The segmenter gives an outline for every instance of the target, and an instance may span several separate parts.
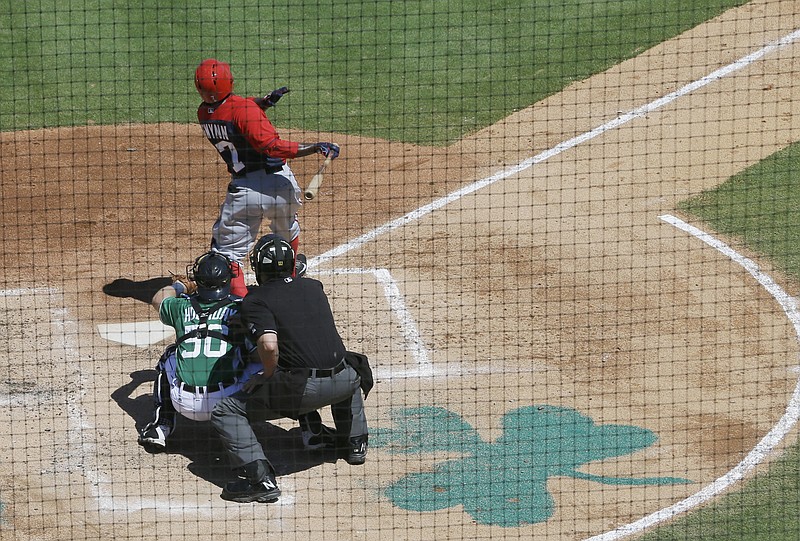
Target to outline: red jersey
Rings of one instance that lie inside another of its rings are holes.
[[[198,109],[198,119],[206,136],[226,163],[229,173],[239,176],[256,170],[281,168],[285,163],[285,159],[296,157],[299,143],[282,140],[262,109],[251,99],[232,94],[220,103],[212,104],[202,103]]]

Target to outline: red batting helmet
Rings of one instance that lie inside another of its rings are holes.
[[[195,74],[195,81],[196,87],[204,102],[209,103],[215,103],[223,100],[228,97],[233,90],[233,78],[229,64],[213,59],[205,59],[197,68]]]

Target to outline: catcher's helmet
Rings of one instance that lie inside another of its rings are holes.
[[[212,59],[205,59],[197,68],[195,74],[195,85],[204,102],[209,104],[219,102],[223,100],[229,96],[233,90],[233,85],[234,81],[230,67],[227,63]]]
[[[291,244],[278,235],[274,234],[269,234],[262,237],[255,245],[250,254],[251,267],[255,274],[257,282],[261,284],[272,279],[292,276],[295,264],[295,254]]]
[[[215,252],[207,252],[196,259],[188,275],[197,283],[197,293],[202,301],[218,301],[229,296],[233,273],[231,267],[231,260],[222,254]]]

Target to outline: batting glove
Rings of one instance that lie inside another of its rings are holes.
[[[254,100],[262,109],[266,109],[275,105],[281,97],[290,91],[287,87],[281,87],[281,88],[274,90],[265,96]]]
[[[334,143],[326,142],[317,142],[318,148],[318,152],[327,158],[330,156],[332,160],[337,158],[339,154],[340,150],[339,146]]]

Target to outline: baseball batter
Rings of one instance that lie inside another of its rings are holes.
[[[197,112],[199,122],[205,135],[224,161],[231,176],[225,199],[221,206],[219,216],[212,228],[212,250],[222,253],[233,261],[234,278],[231,293],[244,297],[247,293],[242,267],[250,248],[254,243],[264,218],[268,218],[271,231],[290,241],[294,252],[298,254],[300,229],[297,213],[302,204],[300,188],[286,160],[318,153],[333,159],[339,155],[339,147],[331,142],[299,143],[281,139],[264,111],[273,105],[289,90],[285,87],[274,91],[262,98],[242,97],[233,93],[234,81],[229,64],[214,59],[207,59],[200,63],[195,72],[195,83],[202,100]]]

